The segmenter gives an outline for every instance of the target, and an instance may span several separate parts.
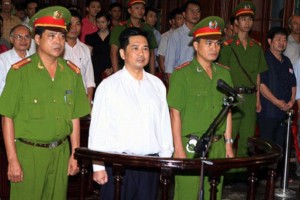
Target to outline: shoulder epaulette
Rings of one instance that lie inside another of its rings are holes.
[[[178,70],[187,66],[190,62],[188,62],[190,61],[186,62],[176,67],[175,70]]]
[[[250,39],[258,45],[261,46],[261,43],[258,41],[252,38]]]
[[[216,63],[219,67],[226,68],[224,69],[230,70],[231,68],[222,64],[218,63]]]
[[[31,58],[24,58],[26,59],[21,59],[23,60],[16,62],[18,63],[13,64],[12,67],[14,70],[17,70],[22,67],[31,62]]]
[[[222,43],[226,46],[233,42],[235,40],[231,39],[228,39]]]
[[[80,74],[80,68],[75,65],[75,64],[68,60],[67,59],[67,64],[76,74]]]

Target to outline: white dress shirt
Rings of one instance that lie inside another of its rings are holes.
[[[284,52],[284,56],[285,54],[291,61],[293,65],[297,62],[296,61],[300,58],[300,46],[298,42],[294,39],[292,35],[289,35],[288,37],[288,41],[287,46]]]
[[[94,87],[95,87],[94,74],[93,67],[91,59],[91,52],[89,48],[83,43],[78,39],[74,47],[71,47],[66,41],[65,46],[64,59],[69,60],[79,67],[80,68],[83,81],[86,91],[87,93],[87,88]]]
[[[8,72],[11,67],[12,64],[14,64],[23,59],[17,53],[13,47],[12,49],[1,54],[0,55],[0,97],[4,88],[6,77]],[[26,53],[26,57],[30,56],[29,52],[27,50]]]
[[[135,155],[144,155],[158,153],[160,157],[171,157],[173,150],[173,144],[169,111],[166,99],[166,89],[162,82],[156,77],[144,71],[142,80],[137,80],[132,77],[125,67],[111,76],[103,80],[97,89],[95,94],[94,105],[92,111],[91,123],[89,133],[89,142],[88,147],[93,150],[108,152],[132,154]],[[104,170],[104,166],[98,165],[94,165],[94,171]]]

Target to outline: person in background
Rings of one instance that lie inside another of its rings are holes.
[[[245,1],[240,3],[233,11],[233,15],[235,19],[234,23],[238,26],[238,33],[231,39],[225,41],[220,53],[219,60],[218,62],[231,68],[230,72],[234,87],[238,93],[244,95],[244,101],[239,103],[237,106],[232,109],[233,115],[233,139],[239,134],[237,157],[244,157],[248,156],[248,137],[254,136],[256,124],[256,112],[261,112],[260,93],[260,74],[268,69],[264,54],[259,42],[249,37],[249,33],[253,27],[255,12],[256,8],[253,3],[249,1]]]
[[[173,32],[170,36],[168,41],[167,48],[165,56],[165,72],[169,79],[174,69],[179,66],[183,64],[192,60],[194,55],[194,49],[190,44],[193,38],[193,37],[189,35],[190,30],[200,21],[201,11],[199,1],[191,0],[187,0],[182,8],[183,15],[185,22],[182,26],[175,30]]]
[[[111,20],[111,29],[117,25],[121,22],[122,14],[122,5],[118,3],[113,3],[111,4],[110,4],[109,8],[109,12]]]
[[[15,26],[19,24],[20,24],[21,20],[17,17],[13,15],[12,16],[13,6],[13,1],[11,0],[1,0],[1,11],[2,9],[1,15],[3,19],[3,28],[2,39],[3,37],[6,41],[10,41],[10,36],[9,34],[11,29]],[[8,47],[11,48],[11,46]]]
[[[85,36],[88,34],[94,33],[94,32],[98,31],[97,25],[96,22],[96,16],[101,10],[101,4],[99,0],[87,0],[86,3],[86,10],[88,13],[86,17],[82,19],[82,27],[81,31],[80,40],[81,42],[85,43]]]
[[[166,97],[166,89],[162,82],[156,77],[145,71],[144,68],[149,61],[150,52],[146,34],[141,29],[134,27],[129,27],[122,32],[119,38],[120,48],[120,56],[125,62],[124,67],[120,70],[101,82],[96,91],[89,133],[89,140],[88,147],[92,150],[113,152],[141,156],[171,157],[173,150],[173,145],[169,112]],[[155,171],[132,168],[126,168],[121,190],[121,199],[156,200],[159,180],[159,174]],[[101,185],[100,195],[101,199],[110,200],[114,199],[114,178],[111,167],[97,164],[93,164],[93,180]]]
[[[144,31],[148,33],[149,40],[150,54],[150,60],[148,65],[145,69],[151,73],[152,74],[156,73],[155,72],[155,58],[154,49],[157,48],[157,44],[153,31],[152,27],[147,24],[142,22],[143,17],[145,12],[145,1],[143,0],[128,0],[127,4],[128,12],[130,15],[129,19],[121,23],[113,28],[111,33],[110,42],[111,50],[110,55],[112,66],[114,72],[117,72],[121,66],[122,61],[119,62],[118,52],[119,48],[119,38],[120,34],[123,30],[128,28],[131,27],[137,27]]]
[[[268,43],[270,47],[266,52],[265,56],[269,70],[261,73],[261,80],[260,87],[261,111],[258,115],[259,135],[262,138],[273,142],[279,145],[284,151],[285,146],[287,127],[285,121],[287,117],[286,112],[292,108],[295,102],[296,90],[296,80],[292,64],[289,58],[283,54],[284,51],[287,45],[287,30],[281,27],[274,27],[269,30],[268,35]]]
[[[164,74],[165,72],[165,66],[164,64],[165,60],[165,56],[167,48],[168,40],[172,32],[177,28],[183,25],[184,23],[184,19],[182,14],[182,10],[179,8],[175,8],[175,9],[171,11],[168,17],[168,21],[170,26],[170,29],[166,32],[161,35],[161,39],[159,45],[157,53],[159,57],[158,60],[160,69]]]
[[[38,11],[38,5],[37,0],[27,0],[26,3],[26,11],[27,15],[25,19],[25,20],[22,21],[23,24],[29,26],[29,22],[31,17]]]
[[[0,97],[5,85],[6,76],[8,72],[12,65],[13,64],[21,60],[22,60],[30,55],[28,51],[29,48],[31,43],[31,33],[30,29],[26,26],[21,24],[12,28],[10,35],[10,39],[12,46],[13,46],[11,50],[9,50],[4,53],[0,54]]]
[[[64,55],[64,59],[69,60],[71,60],[75,65],[79,67],[82,75],[83,83],[85,87],[86,93],[90,102],[92,103],[95,86],[93,67],[91,57],[91,52],[88,46],[81,42],[78,38],[81,32],[81,16],[77,9],[69,9],[69,10],[71,14],[71,18],[70,23],[68,28],[68,32],[66,35],[66,39]]]
[[[68,175],[76,175],[79,171],[77,161],[74,157],[75,148],[78,148],[80,144],[80,123],[79,118],[84,116],[90,113],[90,108],[88,100],[86,96],[79,68],[69,61],[64,60],[61,56],[65,45],[65,34],[71,17],[69,12],[66,8],[59,6],[52,6],[41,10],[32,17],[31,23],[33,28],[35,41],[38,44],[37,53],[12,65],[7,75],[5,86],[0,98],[0,113],[2,116],[2,123],[3,135],[8,163],[8,168],[7,173],[11,188],[10,195],[10,200],[31,199],[29,200],[46,199],[65,200],[67,197]],[[16,38],[26,39],[25,34],[21,37],[17,36]]]
[[[146,24],[150,25],[153,29],[154,34],[156,39],[157,44],[159,45],[161,38],[161,34],[155,27],[157,23],[157,10],[151,7],[147,7],[145,10],[144,20]],[[154,49],[155,59],[155,66],[156,72],[161,71],[158,67],[159,67],[158,62],[157,48]]]
[[[85,39],[85,43],[91,48],[92,52],[92,61],[94,69],[94,74],[96,85],[97,87],[103,79],[111,75],[113,71],[111,66],[110,55],[110,47],[109,43],[110,37],[110,25],[111,21],[110,20],[109,15],[103,12],[101,12],[97,14],[96,19],[98,30],[97,32],[87,35]]]
[[[3,38],[2,39],[3,27],[3,19],[1,15],[0,16],[0,54],[8,50],[9,50],[10,46],[9,42]]]
[[[27,15],[26,12],[26,8],[25,4],[21,3],[19,3],[14,6],[15,10],[15,16],[19,18],[21,21],[22,24],[26,19]]]
[[[187,158],[194,158],[196,152],[188,144],[191,136],[201,138],[222,109],[224,94],[217,89],[217,83],[219,79],[224,80],[227,84],[232,85],[229,68],[213,62],[218,58],[221,47],[221,33],[224,26],[224,21],[220,17],[214,16],[210,16],[200,21],[190,32],[193,38],[193,47],[195,51],[195,55],[192,61],[177,68],[173,73],[170,80],[168,95],[167,97],[170,110],[174,148],[175,149],[173,157],[182,159]],[[229,110],[226,117],[214,131],[215,135],[207,156],[209,158],[217,158],[234,157],[232,146],[232,120],[231,113]],[[199,194],[199,185],[200,181],[199,174],[193,175],[192,174],[175,175],[174,200],[193,199],[200,199]],[[209,199],[210,195],[210,185],[208,177],[204,177],[204,200]],[[222,196],[223,177],[221,177],[217,189],[217,199],[220,200]]]

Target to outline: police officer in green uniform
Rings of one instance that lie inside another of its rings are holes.
[[[255,132],[256,118],[256,112],[260,112],[261,108],[259,96],[259,91],[260,73],[267,70],[267,66],[263,51],[258,42],[249,37],[249,32],[253,25],[253,20],[255,13],[255,7],[253,3],[248,1],[246,1],[239,4],[233,11],[233,15],[235,19],[234,23],[238,26],[238,32],[233,39],[230,39],[224,42],[224,45],[220,53],[219,62],[230,67],[231,68],[230,72],[234,87],[238,92],[244,96],[244,101],[232,110],[233,114],[233,137],[235,138],[237,134],[239,134],[238,149],[237,156],[242,157],[247,156],[247,138],[253,136]]]
[[[142,22],[143,16],[144,18],[145,8],[145,1],[143,0],[129,0],[127,4],[128,10],[129,15],[130,13],[130,18],[127,20],[114,27],[112,30],[110,38],[111,51],[110,56],[111,54],[111,61],[114,72],[118,71],[120,69],[119,66],[123,66],[124,65],[119,65],[118,60],[118,52],[120,44],[119,43],[119,37],[122,31],[127,28],[130,27],[137,27],[144,31],[148,33],[148,41],[150,50],[149,69],[146,70],[153,74],[155,73],[155,58],[154,49],[158,47],[157,43],[153,30],[151,26],[147,24]]]
[[[75,175],[79,170],[73,155],[75,150],[79,145],[80,124],[79,118],[88,114],[90,110],[88,100],[84,88],[79,68],[70,62],[63,59],[60,56],[64,49],[65,43],[66,24],[69,23],[71,17],[69,11],[63,7],[55,6],[41,10],[33,16],[31,20],[35,35],[35,41],[38,47],[37,53],[13,65],[8,73],[6,80],[6,85],[0,98],[0,114],[2,115],[3,133],[8,163],[8,178],[11,183],[11,188],[10,199],[15,200],[65,200],[67,192],[68,175]],[[70,139],[71,147],[69,145]]]
[[[221,45],[221,30],[224,26],[224,21],[220,18],[216,16],[212,16],[204,19],[197,24],[191,31],[194,39],[193,44],[196,54],[192,61],[181,66],[177,67],[176,71],[172,74],[170,81],[169,92],[167,97],[171,115],[172,129],[174,145],[174,158],[194,158],[194,151],[189,147],[188,143],[190,139],[187,135],[192,134],[195,136],[201,137],[205,132],[221,110],[223,105],[223,100],[224,94],[217,90],[217,83],[218,79],[222,79],[229,84],[232,85],[230,74],[228,68],[213,62],[218,58]],[[226,119],[216,129],[216,135],[208,154],[208,158],[218,158],[233,157],[231,130],[231,113],[229,112]],[[199,184],[200,180],[199,176],[183,175],[179,175],[175,177],[175,200],[190,199],[197,199],[199,190]],[[209,191],[210,187],[207,176],[204,180],[204,191],[205,199],[209,199],[210,193]],[[221,199],[223,178],[221,178],[218,188],[218,199]]]

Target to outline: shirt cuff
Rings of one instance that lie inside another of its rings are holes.
[[[105,170],[105,166],[103,165],[101,165],[93,164],[93,170],[94,172],[98,171],[102,171]]]

